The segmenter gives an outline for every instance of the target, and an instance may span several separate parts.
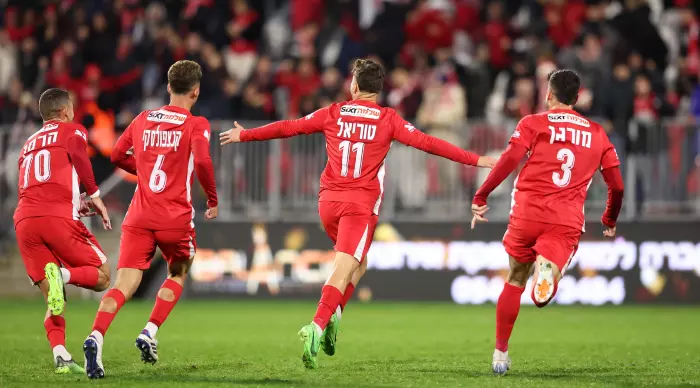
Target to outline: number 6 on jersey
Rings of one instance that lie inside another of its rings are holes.
[[[154,167],[150,176],[149,185],[152,192],[157,193],[162,192],[165,188],[166,183],[167,179],[166,173],[162,170],[163,162],[164,164],[165,155],[160,154],[162,155],[158,155]]]

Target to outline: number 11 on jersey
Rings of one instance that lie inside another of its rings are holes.
[[[348,174],[348,168],[350,156],[350,150],[356,153],[353,177],[358,179],[361,175],[361,172],[363,157],[365,143],[359,142],[352,144],[349,140],[345,140],[339,144],[339,148],[342,152],[341,161],[342,166],[341,171],[341,176],[346,177]]]

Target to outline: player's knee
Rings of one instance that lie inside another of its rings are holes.
[[[157,296],[158,298],[168,302],[171,302],[175,300],[175,294],[172,289],[162,287],[158,292]]]
[[[525,268],[517,269],[511,268],[508,274],[507,281],[510,284],[521,288],[525,288],[526,286],[529,273]]]
[[[190,266],[190,262],[172,262],[168,268],[169,276],[172,277],[182,278],[182,279],[186,278]]]
[[[353,277],[361,278],[365,273],[367,268],[367,257],[365,256],[359,266],[354,272]]]
[[[98,282],[94,288],[92,289],[95,291],[99,291],[97,292],[103,291],[109,288],[111,284],[110,280],[109,275],[99,270],[98,275]]]
[[[339,252],[336,257],[334,265],[334,272],[340,275],[343,275],[349,279],[355,271],[359,269],[360,263],[352,256],[348,254]]]

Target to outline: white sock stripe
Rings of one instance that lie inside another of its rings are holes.
[[[66,268],[60,268],[61,273],[63,282],[64,284],[68,284],[70,280],[71,276],[71,275],[70,271]]]

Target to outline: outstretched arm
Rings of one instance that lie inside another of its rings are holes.
[[[303,134],[309,134],[322,131],[325,120],[328,114],[328,108],[323,108],[303,118],[294,120],[286,120],[278,121],[264,126],[246,130],[236,122],[234,128],[220,134],[220,141],[221,145],[239,142],[262,141],[281,138],[286,138]]]
[[[519,144],[511,143],[506,150],[501,156],[493,169],[479,189],[477,191],[473,199],[473,204],[479,206],[483,206],[487,204],[487,199],[490,193],[504,181],[516,168],[527,152],[527,148]]]
[[[409,123],[402,119],[397,115],[394,122],[394,139],[408,146],[463,164],[484,167],[492,167],[495,162],[492,158],[484,157],[480,157],[473,153],[460,148],[448,142],[426,134],[418,130]]]

